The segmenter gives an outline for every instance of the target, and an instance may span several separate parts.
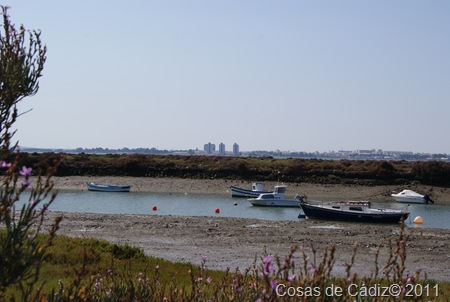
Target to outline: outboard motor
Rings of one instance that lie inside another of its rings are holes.
[[[424,198],[427,202],[428,204],[428,202],[433,203],[435,202],[428,196],[430,195],[424,195]]]

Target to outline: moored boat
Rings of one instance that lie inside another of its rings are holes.
[[[434,201],[427,195],[423,195],[418,193],[411,190],[404,190],[396,194],[391,194],[391,195],[397,202],[406,203],[414,203],[425,204],[429,202],[434,203]]]
[[[111,192],[130,192],[131,186],[121,186],[109,184],[98,184],[91,182],[86,182],[87,188],[88,190],[92,191]]]
[[[265,184],[253,182],[255,183],[252,183],[252,188],[251,190],[245,189],[240,188],[236,186],[231,186],[230,188],[232,198],[233,197],[248,198],[257,197],[261,194],[266,193],[271,193],[274,191],[265,191],[264,189],[264,185]]]
[[[274,191],[270,193],[265,193],[259,194],[257,198],[251,198],[247,200],[254,206],[282,207],[298,207],[298,203],[301,197],[298,195],[293,199],[286,199],[285,194],[287,186],[285,185],[278,185],[274,187]]]
[[[331,220],[337,220],[358,222],[385,223],[397,223],[408,218],[410,213],[404,210],[380,208],[372,208],[370,201],[342,201],[313,204],[303,201],[299,203],[305,215],[309,218],[315,218]]]

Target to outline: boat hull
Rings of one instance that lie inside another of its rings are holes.
[[[409,197],[393,196],[396,201],[402,203],[408,203],[421,204],[425,204],[429,202],[423,197]]]
[[[89,191],[108,192],[130,192],[131,186],[126,186],[108,185],[96,184],[91,182],[87,182],[86,184]]]
[[[335,210],[305,203],[299,203],[303,211],[308,218],[315,218],[331,220],[349,221],[356,222],[381,223],[397,223],[408,218],[409,214],[410,213],[401,211],[397,212],[375,213],[368,213],[362,212],[360,213]]]
[[[261,194],[267,193],[271,193],[271,191],[256,191],[239,188],[240,187],[231,186],[230,188],[231,192],[231,196],[237,198],[255,198],[259,196]]]
[[[298,208],[298,201],[297,199],[291,200],[277,200],[271,199],[273,200],[255,199],[248,199],[249,202],[254,206],[273,207],[293,207]]]

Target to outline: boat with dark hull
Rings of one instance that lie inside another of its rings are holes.
[[[245,189],[240,188],[236,186],[232,186],[230,187],[231,195],[232,197],[243,198],[255,198],[259,196],[261,194],[267,193],[271,193],[274,191],[265,191],[264,189],[264,185],[261,183],[252,183],[252,188],[251,190]]]
[[[98,184],[91,182],[86,182],[87,188],[90,191],[110,192],[130,192],[131,186],[121,186],[109,184],[103,185],[105,184]]]
[[[372,208],[370,201],[344,201],[313,204],[302,200],[299,204],[307,218],[315,218],[333,220],[378,223],[397,223],[408,218],[410,213],[404,210],[380,208]]]

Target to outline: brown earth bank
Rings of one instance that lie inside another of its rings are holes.
[[[288,254],[291,246],[297,246],[305,251],[309,257],[313,260],[312,247],[317,251],[317,259],[321,259],[324,252],[331,244],[336,247],[336,262],[333,271],[336,275],[345,275],[345,263],[350,262],[355,242],[358,242],[358,249],[355,263],[352,270],[362,276],[369,276],[375,271],[375,254],[379,244],[383,244],[378,262],[379,269],[384,265],[389,254],[387,242],[390,238],[394,244],[400,230],[400,225],[381,225],[335,222],[315,220],[297,221],[271,221],[252,219],[218,217],[192,217],[176,216],[107,214],[77,213],[57,213],[49,212],[47,223],[56,215],[64,215],[59,234],[78,237],[92,237],[104,239],[116,243],[127,244],[142,248],[146,254],[170,260],[199,264],[202,256],[208,256],[208,267],[212,269],[234,269],[239,266],[241,272],[250,266],[255,258],[260,259],[266,249],[267,254],[283,256]],[[245,188],[250,188],[250,182],[218,180],[201,180],[166,178],[100,177],[74,177],[54,177],[55,188],[61,190],[86,190],[85,182],[111,183],[123,185],[132,185],[132,191],[155,192],[229,194],[229,185],[236,184]],[[430,279],[450,281],[450,271],[445,263],[450,262],[450,231],[442,229],[431,229],[416,227],[409,225],[405,232],[408,237],[406,251],[407,255],[406,262],[407,271],[414,273],[419,270],[427,274]],[[392,191],[399,191],[406,188],[394,186],[384,186],[370,187],[339,185],[295,184],[290,183],[288,189],[291,195],[298,193],[314,198],[357,199],[389,199]],[[436,187],[418,185],[408,188],[430,195],[438,204],[450,204],[449,189]],[[300,252],[296,252],[297,263],[301,263]],[[265,183],[267,189],[276,183]]]

